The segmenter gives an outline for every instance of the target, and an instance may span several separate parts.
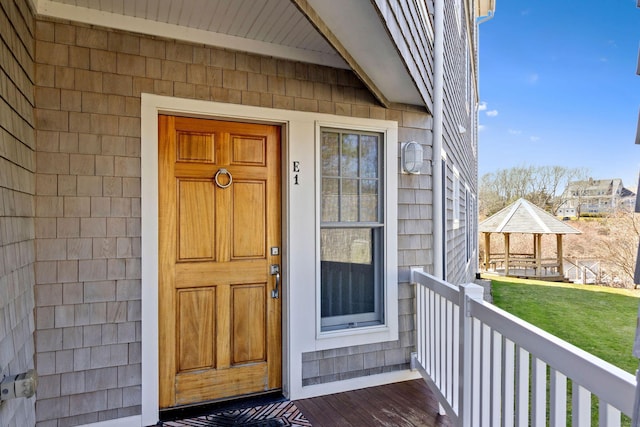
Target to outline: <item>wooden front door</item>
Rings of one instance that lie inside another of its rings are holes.
[[[159,331],[160,407],[165,408],[281,389],[281,299],[273,291],[276,285],[276,275],[271,266],[281,264],[280,179],[280,129],[276,126],[247,124],[168,116],[159,116]]]

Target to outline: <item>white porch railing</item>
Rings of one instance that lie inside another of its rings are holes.
[[[620,427],[622,415],[632,416],[636,381],[634,376],[484,301],[482,288],[474,284],[454,286],[416,269],[412,271],[412,280],[416,285],[416,310],[417,350],[413,363],[427,381],[455,425],[464,427],[527,426],[592,426],[592,398],[597,398],[597,419],[601,427]]]

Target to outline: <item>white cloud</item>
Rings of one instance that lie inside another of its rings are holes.
[[[541,138],[537,136],[531,136],[530,139],[530,141],[535,142],[539,141]]]
[[[487,109],[487,103],[483,101],[484,102],[480,102],[480,104],[478,106],[478,111],[483,111]]]
[[[484,125],[479,124],[478,127],[478,131],[480,132],[486,129],[486,126]]]
[[[490,110],[486,112],[486,115],[490,117],[494,117],[498,115],[498,111],[494,109],[495,110]]]
[[[509,134],[514,135],[519,135],[523,132],[519,130],[509,129],[508,132]]]

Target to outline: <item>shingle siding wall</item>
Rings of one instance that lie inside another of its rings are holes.
[[[352,72],[166,40],[58,21],[38,20],[36,30],[36,94],[38,165],[35,231],[37,239],[36,288],[37,360],[42,382],[36,412],[39,426],[68,426],[139,414],[141,409],[140,311],[141,285],[140,278],[140,96],[141,92],[249,105],[398,121],[400,141],[412,139],[422,142],[430,156],[432,118],[420,108],[398,105],[390,109],[381,108]],[[408,283],[410,266],[431,264],[431,183],[429,166],[425,166],[425,175],[400,177],[399,260],[399,311],[400,337],[399,341],[305,354],[304,379],[306,385],[408,368],[413,341],[413,288]]]
[[[473,148],[477,137],[473,128],[476,98],[474,94],[474,84],[469,91],[465,88],[469,71],[465,55],[473,52],[474,29],[469,30],[473,33],[470,40],[467,34],[468,29],[464,6],[461,10],[460,27],[456,19],[455,0],[445,1],[445,68],[443,143],[443,147],[447,155],[446,168],[445,191],[446,201],[445,205],[447,230],[445,234],[447,241],[446,246],[447,280],[455,284],[467,283],[474,280],[476,271],[475,252],[467,260],[466,242],[467,236],[477,232],[474,225],[466,215],[465,195],[465,185],[472,193],[477,195],[477,151]],[[453,167],[459,171],[459,199],[454,200],[453,185]],[[458,227],[454,229],[453,212],[454,202],[460,209],[460,219]],[[460,127],[464,128],[465,132],[460,132]],[[464,1],[457,4],[463,6]],[[470,79],[472,83],[475,78]]]
[[[34,299],[33,288],[34,282],[33,265],[35,257],[34,242],[35,144],[33,109],[34,97],[33,81],[34,77],[34,41],[33,37],[34,17],[24,0],[1,0],[0,5],[0,105],[0,379],[10,375],[16,375],[34,367]],[[0,426],[32,426],[35,422],[34,398],[19,398],[7,401],[0,406]]]

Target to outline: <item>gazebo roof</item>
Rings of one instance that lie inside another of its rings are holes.
[[[536,234],[581,234],[581,232],[573,227],[558,219],[549,213],[526,200],[521,198],[485,220],[479,224],[479,231],[487,233],[513,233]]]

